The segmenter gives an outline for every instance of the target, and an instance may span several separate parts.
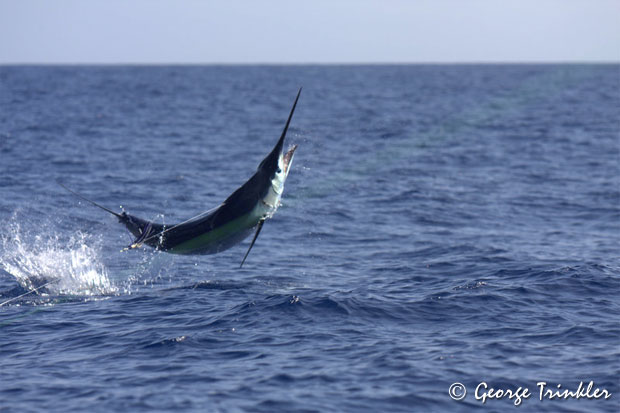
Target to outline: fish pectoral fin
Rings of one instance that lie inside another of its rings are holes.
[[[141,230],[141,232],[140,236],[136,238],[133,243],[121,250],[121,252],[127,251],[131,249],[135,249],[141,247],[144,241],[148,238],[149,238],[152,232],[152,223],[148,223],[148,224],[145,228]]]
[[[265,221],[265,219],[263,219],[257,224],[257,229],[249,247],[241,263],[239,268],[243,268],[242,267],[252,248],[260,232]]]

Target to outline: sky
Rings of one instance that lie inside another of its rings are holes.
[[[467,63],[490,62],[620,62],[620,0],[231,0],[0,0],[0,64],[38,63],[43,64],[83,63],[90,64],[122,64],[301,63]]]

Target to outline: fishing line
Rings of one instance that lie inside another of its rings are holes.
[[[130,249],[136,248],[145,242],[150,240],[158,236],[163,239],[163,234],[180,226],[209,214],[214,211],[220,208],[222,206],[220,205],[207,211],[199,213],[199,214],[173,226],[164,230],[144,238],[140,237],[132,244],[120,251],[127,251]],[[56,183],[69,192],[81,199],[93,205],[106,211],[120,219],[122,219],[122,215],[111,210],[95,202],[72,190],[59,181]],[[146,230],[143,235],[148,234]]]
[[[120,251],[128,251],[129,249],[133,249],[138,247],[145,242],[152,239],[156,237],[160,237],[160,244],[163,240],[163,234],[180,226],[189,222],[197,219],[209,214],[222,206],[220,205],[209,210],[201,213],[197,215],[182,222],[172,226],[152,235],[140,240],[139,245],[137,245],[138,241]]]
[[[18,299],[34,292],[56,281],[57,280],[53,280],[47,282],[42,285],[35,288],[29,291],[18,296],[12,298],[1,303],[0,302],[0,307],[8,303]]]

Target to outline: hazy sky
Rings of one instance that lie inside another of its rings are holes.
[[[302,0],[232,0],[224,1],[194,0],[0,0],[0,63],[295,63],[422,62],[557,62],[620,61],[620,0]]]

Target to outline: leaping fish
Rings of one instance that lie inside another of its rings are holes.
[[[175,225],[166,226],[131,215],[125,212],[117,213],[83,196],[59,183],[64,188],[78,197],[117,217],[137,239],[124,250],[137,248],[144,244],[166,252],[177,254],[215,254],[228,249],[245,239],[255,229],[254,236],[240,266],[242,267],[250,252],[266,220],[273,216],[280,204],[285,182],[290,170],[297,145],[293,145],[285,153],[283,149],[284,141],[301,92],[301,87],[298,92],[280,138],[272,150],[259,165],[257,171],[251,178],[235,191],[218,207]]]

